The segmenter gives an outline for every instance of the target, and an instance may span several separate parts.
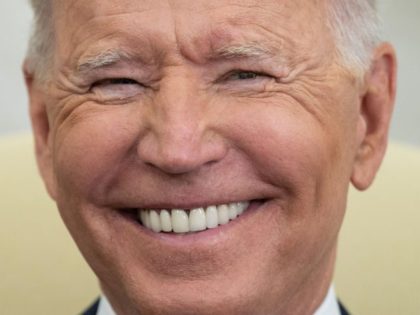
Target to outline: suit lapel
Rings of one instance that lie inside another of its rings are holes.
[[[97,299],[88,309],[84,311],[81,315],[96,315],[97,313],[99,303],[99,299]],[[341,315],[350,315],[349,313],[344,307],[341,302],[339,302],[339,306]]]
[[[88,309],[84,311],[81,315],[96,315],[98,310],[99,303],[99,299],[97,299]]]
[[[350,315],[350,314],[345,308],[339,300],[339,306],[341,315]]]

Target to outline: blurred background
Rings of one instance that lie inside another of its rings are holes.
[[[337,292],[353,314],[362,315],[419,315],[420,303],[420,235],[418,227],[420,223],[420,87],[420,0],[379,0],[379,8],[383,21],[385,38],[395,45],[399,60],[398,97],[391,132],[392,144],[381,173],[372,189],[367,193],[359,194],[352,190],[347,218],[342,233],[336,277]],[[25,52],[30,28],[32,14],[26,0],[0,1],[0,37],[1,41],[0,66],[0,215],[0,314],[16,315],[35,314],[77,314],[93,300],[99,291],[95,278],[73,244],[58,216],[53,203],[48,198],[38,177],[33,155],[29,121],[27,113],[27,98],[20,69]]]

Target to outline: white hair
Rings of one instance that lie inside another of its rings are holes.
[[[380,23],[376,8],[376,0],[327,0],[328,16],[326,23],[334,35],[336,43],[336,55],[340,64],[357,77],[361,77],[370,67],[373,49],[380,41]],[[52,0],[30,0],[34,13],[34,24],[27,54],[27,60],[29,69],[35,76],[35,78],[41,81],[46,81],[49,75],[53,58],[54,44],[54,36]]]
[[[31,5],[34,13],[34,19],[26,57],[27,65],[30,72],[34,75],[36,80],[43,82],[48,79],[51,68],[52,61],[53,59],[54,33],[52,13],[52,0],[30,0]]]
[[[336,50],[339,62],[352,73],[360,79],[370,67],[372,60],[373,49],[381,42],[381,25],[376,6],[376,0],[329,0],[329,17],[327,23],[335,38]]]

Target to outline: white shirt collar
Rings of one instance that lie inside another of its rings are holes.
[[[315,315],[339,315],[341,314],[337,300],[334,288],[334,286],[331,286],[323,302],[318,309],[314,314]]]
[[[97,315],[116,315],[116,314],[105,295],[103,295],[100,300],[98,307]]]
[[[340,312],[336,297],[335,291],[333,286],[331,286],[326,297],[323,302],[314,315],[340,315]],[[109,302],[105,296],[102,296],[99,303],[97,315],[116,315]]]

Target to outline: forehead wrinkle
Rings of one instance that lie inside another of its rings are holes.
[[[79,57],[72,60],[70,69],[79,75],[84,75],[91,71],[100,69],[112,66],[121,62],[134,63],[140,64],[143,66],[150,66],[160,64],[164,56],[163,51],[158,49],[151,41],[146,38],[133,37],[116,36],[114,34],[111,40],[98,41],[91,47],[84,49],[84,53],[81,54],[77,53]]]
[[[229,33],[229,32],[213,30],[208,36],[205,44],[202,40],[202,46],[207,47],[205,56],[208,61],[243,59],[272,59],[274,58],[279,61],[285,61],[288,59],[283,54],[283,43],[279,41],[279,42],[275,44],[267,42],[265,38],[256,39],[255,35],[244,34],[233,32],[235,33]]]
[[[220,59],[261,58],[268,58],[279,57],[279,59],[287,59],[283,54],[285,38],[280,34],[276,34],[272,29],[265,27],[262,23],[251,22],[251,18],[238,13],[237,15],[227,17],[228,20],[216,22],[214,27],[205,32],[204,36],[201,34],[193,39],[188,46],[197,53],[201,51],[201,56],[208,60]]]

